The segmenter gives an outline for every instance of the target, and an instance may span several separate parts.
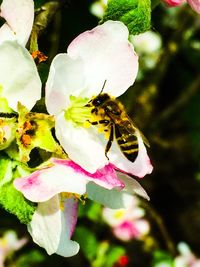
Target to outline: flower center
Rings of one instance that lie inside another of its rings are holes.
[[[67,120],[71,120],[75,123],[80,126],[84,126],[85,122],[87,122],[91,117],[91,113],[92,107],[90,107],[86,106],[89,101],[89,99],[87,98],[76,97],[71,95],[70,98],[71,104],[67,110],[65,112],[65,119]]]

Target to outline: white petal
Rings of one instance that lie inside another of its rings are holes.
[[[17,111],[17,103],[19,102],[28,108],[29,110],[35,105],[36,101],[40,99],[41,95],[41,82],[34,62],[31,56],[26,49],[21,46],[15,42],[7,41],[0,45],[0,84],[3,88],[2,94],[8,101],[9,105],[13,110]]]
[[[150,200],[149,196],[148,195],[142,186],[134,179],[123,173],[119,173],[118,171],[118,176],[120,179],[125,185],[123,191],[128,193],[129,194],[133,195],[136,194],[148,200]]]
[[[69,45],[68,50],[69,57],[76,58],[81,57],[84,62],[84,72],[87,79],[87,89],[86,96],[96,95],[100,92],[105,81],[106,80],[104,91],[116,97],[122,94],[134,83],[138,69],[138,58],[134,51],[132,44],[128,40],[128,29],[124,24],[118,21],[108,21],[103,24],[81,34]]]
[[[16,40],[21,44],[25,46],[27,42],[32,28],[34,16],[34,2],[31,0],[4,0],[1,5],[1,17],[3,17],[6,21],[6,22],[0,29],[0,43],[1,43],[6,40]]]
[[[77,59],[73,60],[66,54],[58,54],[52,62],[48,78],[46,85],[46,103],[47,109],[50,114],[56,114],[67,107],[69,104],[69,95],[78,96],[84,88],[83,63],[81,59]]]
[[[122,190],[120,191],[116,189],[112,189],[112,190],[105,189],[91,182],[87,184],[87,192],[88,198],[101,204],[109,208],[114,209],[127,208],[131,207],[132,203],[132,195],[128,194]]]
[[[67,209],[68,213],[66,215],[60,208],[60,202],[58,196],[54,196],[51,200],[38,204],[38,207],[33,216],[32,220],[28,226],[28,230],[32,237],[34,242],[40,246],[46,249],[47,253],[50,255],[54,253],[65,257],[69,257],[74,255],[78,253],[79,249],[79,243],[70,240],[72,231],[74,227],[76,220],[76,205],[72,205],[71,200],[69,204],[70,205]]]
[[[64,117],[63,113],[56,117],[55,130],[56,128],[56,135],[59,141],[71,160],[72,160],[82,167],[84,169],[91,173],[97,172],[95,171],[104,167],[108,162],[108,161],[105,155],[105,146],[100,139],[100,135],[97,134],[95,129],[90,128],[88,129],[74,125],[72,121],[68,120],[67,122]]]
[[[133,175],[141,178],[145,176],[146,174],[150,174],[152,172],[153,168],[150,161],[149,157],[148,157],[146,149],[142,139],[139,135],[138,138],[138,142],[139,150],[138,155],[134,162],[129,161],[123,154],[120,149],[116,141],[114,141],[111,149],[108,153],[108,155],[110,162],[114,164],[118,169],[124,172],[129,173]]]

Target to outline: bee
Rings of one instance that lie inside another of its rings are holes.
[[[139,147],[138,146],[138,134],[141,136],[145,144],[149,147],[149,143],[147,140],[137,127],[133,122],[126,112],[124,107],[120,101],[106,93],[101,93],[96,96],[92,98],[86,106],[92,107],[91,112],[94,116],[95,120],[91,122],[89,121],[92,125],[101,125],[106,133],[110,134],[108,140],[105,150],[105,154],[108,159],[107,154],[111,148],[114,138],[115,138],[121,150],[124,155],[129,161],[134,162],[138,154]]]

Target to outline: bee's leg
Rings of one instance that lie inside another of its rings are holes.
[[[95,106],[91,111],[92,115],[94,113],[96,116],[98,114],[98,110]]]
[[[110,120],[102,119],[104,120],[99,120],[99,124],[103,124],[104,126],[108,126],[110,124]]]
[[[92,122],[88,120],[87,121],[92,125],[98,125],[98,121],[94,121]]]
[[[103,124],[105,126],[107,126],[110,122],[111,121],[107,120],[93,121],[87,120],[90,124],[94,125]]]
[[[106,146],[105,151],[105,155],[109,161],[108,155],[107,157],[107,154],[109,151],[111,147],[114,137],[114,126],[111,122],[110,127],[110,132],[109,139]]]

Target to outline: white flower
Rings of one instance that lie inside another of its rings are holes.
[[[136,193],[148,199],[147,195],[143,188],[133,179],[126,176],[122,177],[118,176],[112,166],[108,165],[93,174],[91,174],[70,160],[66,160],[52,159],[50,167],[39,170],[25,177],[14,180],[14,185],[28,200],[39,203],[28,227],[28,229],[35,243],[45,248],[48,254],[55,253],[65,257],[69,257],[75,255],[79,249],[79,244],[71,239],[72,235],[74,231],[77,219],[77,215],[78,199],[81,199],[81,196],[86,194],[88,198],[95,200],[111,208],[128,208],[131,204],[132,195]]]
[[[135,47],[136,51],[137,51],[140,53],[152,53],[156,52],[161,49],[162,44],[161,37],[156,33],[152,31],[147,31],[147,32],[139,34],[134,36],[132,35],[130,36],[130,40],[133,44]]]
[[[4,0],[1,5],[1,15],[6,21],[0,29],[0,98],[5,98],[8,102],[9,107],[16,111],[18,102],[19,102],[25,106],[30,110],[41,96],[41,82],[33,59],[29,53],[24,47],[29,37],[32,27],[34,15],[34,6],[32,0]]]
[[[90,12],[95,16],[99,18],[102,18],[104,14],[107,4],[108,1],[106,0],[99,0],[93,3],[92,4],[90,7]]]
[[[55,124],[57,138],[70,158],[86,170],[92,173],[108,164],[108,157],[110,163],[120,170],[141,177],[142,177],[153,170],[139,131],[136,132],[139,148],[138,156],[134,162],[129,161],[123,154],[120,149],[115,139],[106,157],[105,152],[105,148],[108,141],[103,134],[98,134],[96,126],[91,126],[89,129],[84,127],[84,120],[86,121],[91,114],[85,106],[92,97],[99,94],[104,84],[103,92],[115,97],[117,97],[124,93],[134,82],[138,71],[138,58],[134,51],[133,47],[128,40],[128,30],[123,23],[114,21],[108,21],[90,31],[87,31],[78,36],[68,47],[67,54],[63,53],[56,56],[51,64],[50,71],[46,86],[46,105],[49,113],[55,115],[56,125]]]
[[[0,267],[4,267],[4,262],[9,255],[10,254],[15,251],[18,250],[27,243],[27,239],[26,238],[18,239],[16,234],[13,230],[9,230],[4,233],[3,237],[0,238]]]

